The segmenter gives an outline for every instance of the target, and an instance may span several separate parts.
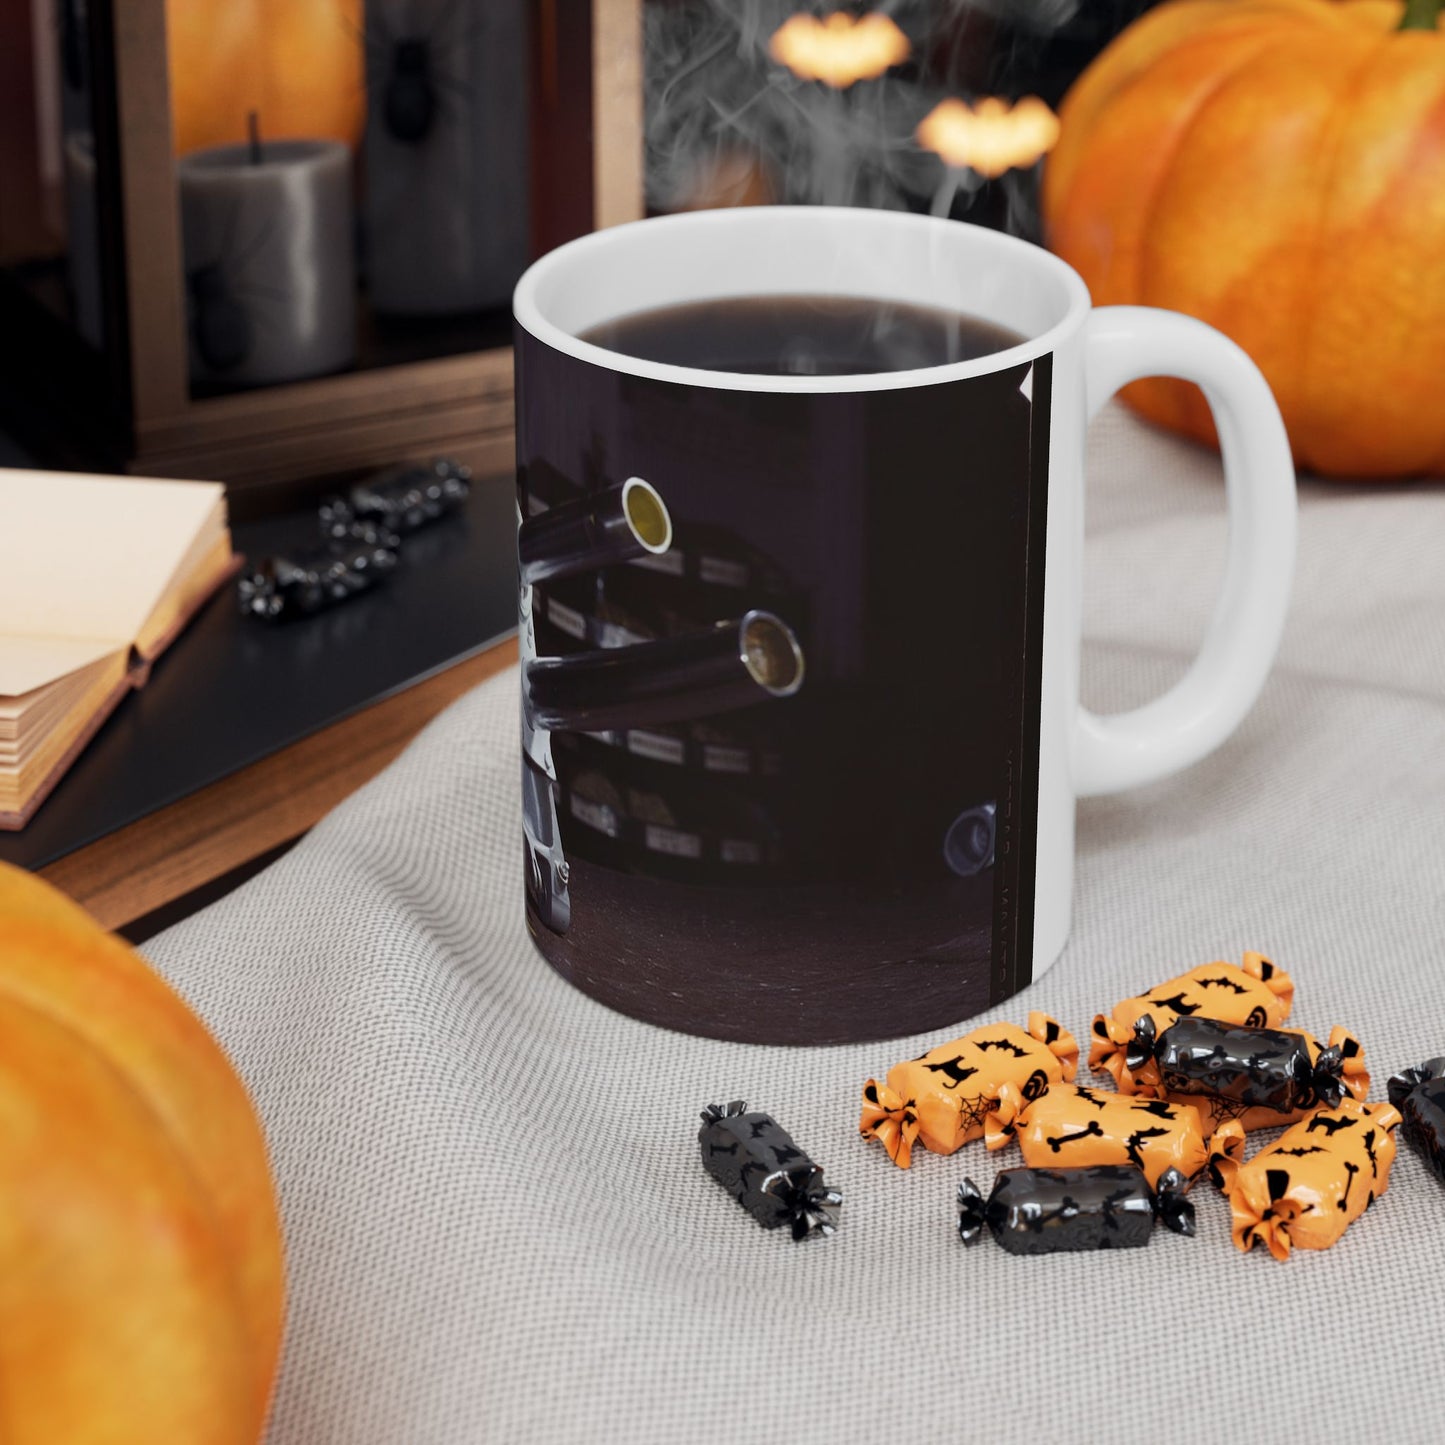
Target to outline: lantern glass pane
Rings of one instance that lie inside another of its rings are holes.
[[[542,214],[552,168],[538,185],[533,159],[544,89],[556,90],[561,61],[581,54],[582,88],[573,102],[588,106],[590,3],[561,0],[259,0],[218,6],[213,0],[167,0],[169,71],[183,244],[191,392],[197,397],[490,349],[510,344],[510,294],[517,277],[548,242]],[[566,140],[574,155],[555,169],[591,173],[590,128],[578,123]]]

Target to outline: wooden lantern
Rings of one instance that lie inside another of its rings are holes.
[[[220,479],[229,484],[234,517],[266,511],[322,479],[445,451],[483,473],[507,472],[512,466],[512,375],[510,314],[505,306],[448,333],[435,328],[399,340],[362,316],[359,365],[352,371],[310,380],[209,396],[193,386],[188,361],[187,290],[174,159],[178,145],[207,144],[235,121],[193,91],[173,98],[170,43],[194,47],[195,37],[175,24],[196,0],[89,0],[87,42],[94,112],[95,189],[107,344],[100,354],[0,272],[0,327],[8,337],[0,363],[0,385],[24,404],[0,423],[18,427],[45,461],[153,475]],[[530,97],[533,256],[568,238],[643,215],[642,0],[536,0],[528,5]],[[307,101],[311,109],[281,123],[281,129],[341,135],[356,123],[342,96],[344,70],[355,83],[355,56]],[[262,17],[277,4],[252,0],[229,8]],[[301,0],[284,0],[288,16],[307,8]]]

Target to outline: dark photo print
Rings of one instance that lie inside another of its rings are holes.
[[[517,354],[523,698],[524,862],[531,933],[553,967],[592,995],[626,1012],[699,1034],[805,1044],[895,1035],[973,1014],[1028,983],[1031,946],[1050,356],[969,379],[885,389],[796,394],[679,384],[625,374],[557,352],[519,328]],[[791,346],[774,371],[838,372],[846,319],[834,312],[812,327],[737,317],[700,332],[747,353],[782,330]],[[986,354],[1014,338],[936,322],[895,316],[889,345],[936,365],[960,341]],[[670,344],[657,320],[635,330],[640,344]],[[598,343],[626,351],[630,330],[614,325]]]

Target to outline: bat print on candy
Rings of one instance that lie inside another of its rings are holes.
[[[1199,978],[1199,987],[1204,988],[1222,988],[1241,996],[1247,996],[1249,992],[1247,988],[1225,975]]]
[[[1201,1005],[1188,1001],[1183,993],[1177,993],[1169,997],[1159,999],[1150,994],[1146,1000],[1153,1009],[1168,1009],[1176,1015],[1182,1017],[1192,1016],[1200,1012]]]
[[[1237,1120],[1246,1131],[1292,1123],[1323,1105],[1334,1105],[1345,1095],[1363,1102],[1368,1096],[1370,1078],[1362,1045],[1346,1028],[1334,1028],[1326,1045],[1301,1030],[1233,1026],[1203,1017],[1178,1018],[1162,1035],[1156,1035],[1152,1017],[1144,1015],[1135,1023],[1135,1038],[1124,1056],[1141,1092],[1154,1094],[1169,1102],[1195,1105],[1207,1134],[1228,1120]]]
[[[1168,1128],[1155,1128],[1138,1129],[1128,1136],[1124,1144],[1125,1152],[1131,1162],[1142,1169],[1146,1166],[1141,1148],[1151,1139],[1166,1139],[1171,1137],[1171,1132]]]
[[[1074,1076],[1079,1047],[1071,1034],[1046,1014],[1030,1013],[1026,1029],[1009,1023],[988,1024],[965,1036],[939,1045],[919,1057],[894,1065],[883,1082],[869,1080],[865,1086],[859,1127],[862,1138],[880,1141],[893,1162],[903,1168],[910,1167],[914,1142],[935,1153],[950,1154],[967,1142],[984,1136],[986,1119],[1006,1086],[1022,1097],[1035,1097]]]
[[[1244,1132],[1236,1120],[1223,1123],[1211,1143],[1211,1173],[1230,1201],[1233,1243],[1245,1253],[1262,1243],[1277,1260],[1286,1260],[1294,1248],[1326,1249],[1386,1191],[1395,1154],[1394,1131],[1402,1120],[1399,1111],[1389,1103],[1368,1105],[1347,1097],[1335,1108],[1323,1109],[1290,1127],[1277,1142],[1242,1162]]]
[[[1169,1168],[1177,1170],[1185,1180],[1192,1180],[1208,1162],[1209,1154],[1198,1111],[1191,1106],[1058,1084],[1031,1101],[1012,1088],[1005,1089],[986,1123],[985,1139],[990,1150],[1000,1149],[1016,1138],[1026,1164],[1041,1168],[1062,1165],[1129,1165],[1141,1169],[1152,1188]]]
[[[974,1244],[986,1227],[999,1245],[1014,1255],[1144,1246],[1152,1238],[1156,1217],[1175,1233],[1194,1234],[1194,1208],[1185,1196],[1188,1183],[1176,1169],[1164,1170],[1156,1187],[1151,1187],[1140,1170],[1130,1165],[1094,1165],[1090,1166],[1011,1169],[1000,1171],[987,1199],[970,1178],[958,1185],[958,1233],[964,1244]]]
[[[698,1137],[702,1161],[709,1174],[764,1228],[788,1226],[795,1241],[813,1234],[833,1234],[843,1195],[825,1184],[823,1173],[771,1116],[760,1112],[749,1113],[741,1100],[722,1105],[710,1105],[700,1114],[703,1122]]]
[[[1278,1028],[1289,1015],[1294,989],[1290,976],[1259,952],[1245,952],[1241,966],[1220,962],[1205,964],[1122,1002],[1093,1020],[1089,1064],[1092,1070],[1111,1074],[1120,1093],[1135,1093],[1139,1082],[1152,1083],[1155,1075],[1147,1068],[1139,1081],[1127,1064],[1127,1053],[1137,1022],[1147,1015],[1160,1035],[1179,1018],[1203,1017],[1234,1025]]]
[[[1006,1053],[1015,1058],[1025,1058],[1029,1056],[1029,1050],[1021,1048],[1006,1037],[990,1039],[981,1039],[977,1041],[977,1048],[984,1052],[992,1050]]]

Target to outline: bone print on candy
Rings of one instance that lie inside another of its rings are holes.
[[[1090,1120],[1084,1128],[1072,1134],[1048,1137],[1046,1141],[1053,1153],[1058,1154],[1061,1150],[1063,1145],[1076,1142],[1083,1139],[1105,1137],[1104,1132],[1097,1120]]]

